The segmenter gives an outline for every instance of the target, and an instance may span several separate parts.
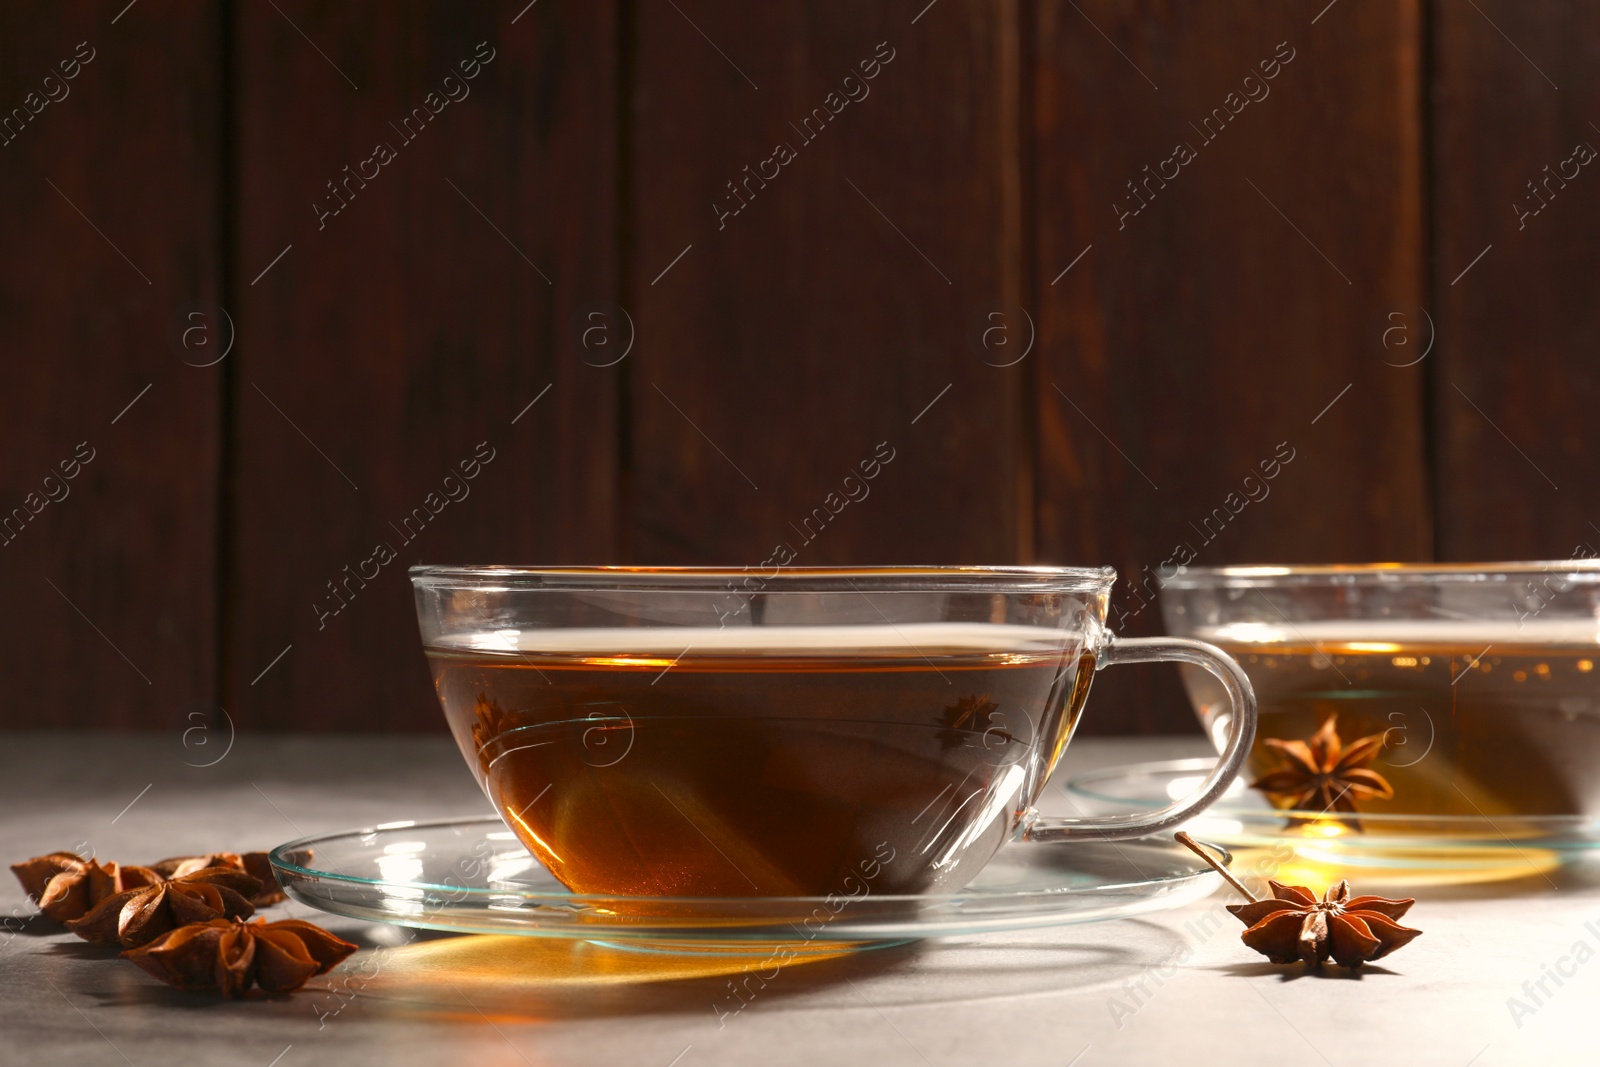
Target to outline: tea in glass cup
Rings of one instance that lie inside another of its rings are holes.
[[[1103,625],[1113,571],[1057,568],[797,568],[762,577],[753,589],[744,571],[700,568],[429,568],[412,570],[424,643],[442,707],[464,756],[507,824],[551,873],[575,891],[626,896],[813,896],[857,891],[911,895],[960,889],[1007,841],[1127,837],[1173,825],[1216,798],[1243,759],[1253,712],[1243,675],[1222,655],[1195,641],[1113,641]],[[1172,658],[1216,670],[1244,716],[1242,734],[1200,795],[1161,811],[1097,821],[1042,819],[1032,806],[1077,725],[1095,671],[1108,662]]]
[[[1170,632],[1206,639],[1231,653],[1251,677],[1259,703],[1261,730],[1247,767],[1255,779],[1283,765],[1283,758],[1265,739],[1306,740],[1331,720],[1343,745],[1363,737],[1381,736],[1382,752],[1367,766],[1379,773],[1394,795],[1366,794],[1355,802],[1361,811],[1418,815],[1591,815],[1600,809],[1600,571],[1589,560],[1540,563],[1449,565],[1189,568],[1180,572],[1162,588],[1163,612]],[[1217,722],[1223,697],[1203,676],[1185,669],[1184,680],[1199,716],[1208,726]]]

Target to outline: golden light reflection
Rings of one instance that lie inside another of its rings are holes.
[[[1235,872],[1245,875],[1257,875],[1286,884],[1306,886],[1318,894],[1341,879],[1348,879],[1359,893],[1386,887],[1433,888],[1451,886],[1470,886],[1543,879],[1563,868],[1560,853],[1535,847],[1508,849],[1501,845],[1449,845],[1439,841],[1415,848],[1393,847],[1377,856],[1370,847],[1342,834],[1336,837],[1308,836],[1295,843],[1280,841],[1274,846],[1235,847]]]
[[[564,862],[561,856],[554,851],[542,837],[538,835],[522,816],[523,812],[512,812],[510,817],[522,831],[526,835],[523,840],[531,839],[536,842],[543,851],[543,854],[558,863]]]
[[[672,665],[677,661],[674,657],[639,655],[629,656],[583,657],[581,663],[585,665],[600,666],[635,667],[655,667],[664,668]]]
[[[541,1021],[627,1008],[634,1000],[658,1004],[680,999],[699,1008],[722,993],[728,978],[760,971],[771,985],[785,980],[773,973],[781,959],[783,975],[816,963],[859,953],[859,945],[785,959],[779,954],[797,947],[777,944],[741,946],[741,953],[704,954],[633,950],[571,939],[497,935],[463,935],[387,949],[352,960],[353,972],[361,977],[351,985],[371,1010],[387,1002],[410,1015],[422,1010],[461,1022]]]

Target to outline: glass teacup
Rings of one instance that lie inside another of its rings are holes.
[[[1600,563],[1590,558],[1559,561],[1473,564],[1254,566],[1181,569],[1161,586],[1162,611],[1169,632],[1212,641],[1236,657],[1252,679],[1261,708],[1261,731],[1248,768],[1258,779],[1285,766],[1284,755],[1267,740],[1307,741],[1331,724],[1342,748],[1364,737],[1379,737],[1382,743],[1362,765],[1381,779],[1361,778],[1332,808],[1333,817],[1359,826],[1359,815],[1469,817],[1596,815],[1600,807]],[[1185,681],[1197,713],[1221,745],[1229,696],[1205,675],[1184,668]],[[1279,807],[1306,807],[1285,793],[1268,794]],[[1329,807],[1322,796],[1311,807]]]
[[[1248,678],[1228,655],[1203,642],[1178,638],[1113,639],[1104,623],[1115,572],[1108,568],[809,568],[760,571],[712,568],[529,568],[487,566],[412,568],[422,638],[447,720],[461,750],[498,812],[527,848],[572,891],[630,896],[819,896],[869,883],[874,893],[952,892],[967,883],[1005,842],[1128,838],[1172,828],[1205,808],[1231,784],[1254,738],[1255,706]],[[1209,671],[1229,703],[1233,731],[1217,766],[1195,794],[1157,811],[1097,819],[1042,818],[1033,806],[1075,729],[1095,671],[1110,663],[1174,660]]]

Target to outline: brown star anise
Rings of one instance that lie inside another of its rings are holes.
[[[486,774],[494,757],[489,746],[499,737],[517,725],[516,717],[506,712],[484,693],[480,692],[474,702],[474,716],[476,720],[472,727],[474,744],[481,770]]]
[[[176,928],[148,945],[121,953],[151,975],[182,990],[217,989],[228,997],[242,997],[253,984],[269,994],[291,993],[313,976],[326,973],[359,948],[311,923],[292,919],[270,922],[220,918]]]
[[[242,871],[258,880],[261,888],[250,901],[259,909],[288,899],[279,886],[266,852],[241,853],[223,852],[197,856],[173,857],[152,863],[148,867],[163,878],[170,879],[211,867],[224,867]],[[288,854],[291,860],[303,864],[312,858],[311,849]]]
[[[972,734],[985,734],[993,728],[1000,705],[985,695],[980,696],[975,694],[960,697],[956,704],[946,707],[941,718],[943,728],[939,735],[943,748],[949,749],[970,741]],[[1002,730],[996,733],[1006,741],[1012,740],[1010,734]]]
[[[260,881],[245,872],[228,867],[210,867],[136,887],[103,899],[82,917],[68,922],[67,927],[84,939],[96,943],[119,943],[128,948],[144,945],[178,926],[217,919],[252,915],[254,909],[249,900],[261,890]]]
[[[1359,810],[1356,800],[1372,798],[1389,799],[1395,794],[1385,777],[1367,766],[1380,754],[1384,745],[1384,733],[1374,734],[1343,745],[1336,730],[1337,714],[1328,717],[1314,735],[1305,741],[1266,738],[1263,743],[1282,757],[1280,767],[1251,783],[1251,787],[1264,793],[1275,806],[1282,809],[1333,811],[1353,813]],[[1345,820],[1356,830],[1362,829],[1358,819]]]
[[[109,862],[103,865],[92,858],[86,859],[74,853],[62,851],[32,858],[10,867],[27,893],[38,905],[42,914],[61,923],[80,918],[105,899],[131,889],[160,881],[160,876],[146,868]]]
[[[1309,889],[1269,881],[1273,897],[1230,906],[1226,909],[1247,925],[1241,940],[1276,964],[1300,961],[1316,966],[1331,956],[1338,964],[1351,968],[1383,957],[1418,937],[1422,931],[1399,925],[1400,920],[1415,902],[1410,898],[1397,900],[1373,896],[1351,897],[1349,883],[1343,880],[1328,888],[1320,901]]]

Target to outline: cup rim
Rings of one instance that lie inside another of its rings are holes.
[[[1108,591],[1118,575],[1113,567],[914,565],[825,566],[648,566],[614,565],[534,566],[509,565],[426,565],[409,567],[409,577],[416,588],[445,589],[645,590],[702,591],[725,593],[737,583],[747,592],[836,592],[949,591],[1018,593]]]
[[[1162,586],[1194,589],[1211,587],[1429,583],[1503,581],[1509,576],[1536,574],[1562,575],[1585,581],[1600,581],[1600,559],[1570,558],[1557,560],[1501,561],[1453,563],[1424,563],[1258,564],[1177,568],[1171,577],[1162,579]]]

